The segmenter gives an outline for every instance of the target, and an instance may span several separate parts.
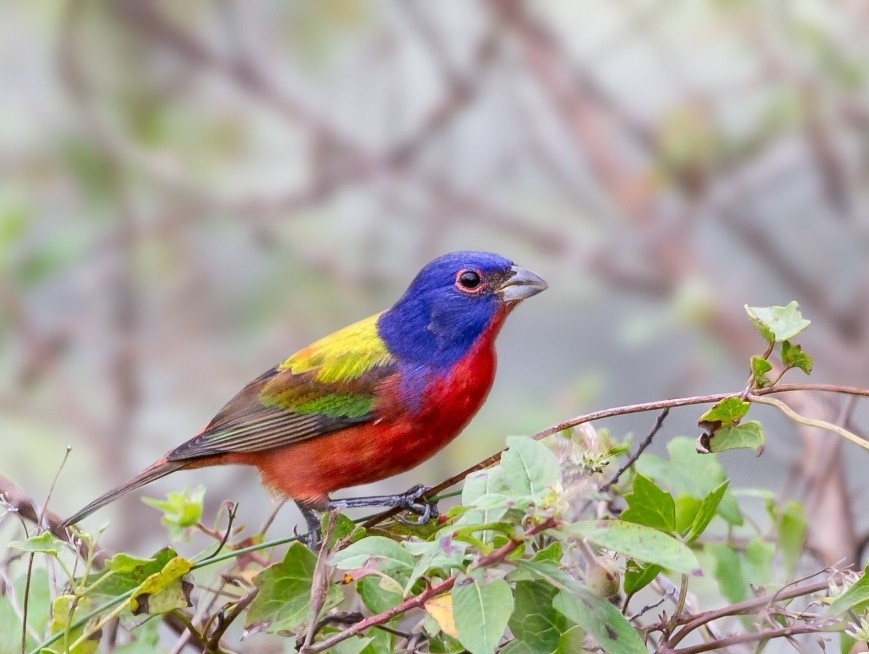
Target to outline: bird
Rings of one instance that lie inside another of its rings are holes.
[[[136,476],[94,500],[62,523],[67,528],[125,494],[175,472],[222,464],[245,464],[257,468],[264,486],[277,496],[295,501],[312,535],[318,532],[320,511],[358,507],[397,507],[417,515],[420,525],[436,514],[436,507],[423,498],[428,488],[418,485],[401,494],[331,499],[332,492],[376,481],[410,470],[440,451],[462,431],[485,402],[494,380],[496,365],[495,340],[507,316],[520,302],[549,288],[541,277],[498,254],[478,251],[460,251],[442,255],[423,267],[393,307],[339,330],[297,351],[243,387],[198,434],[170,451]]]

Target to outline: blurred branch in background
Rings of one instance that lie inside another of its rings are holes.
[[[499,448],[506,432],[551,423],[558,403],[589,401],[563,389],[580,387],[594,369],[605,369],[595,407],[623,404],[742,381],[752,337],[740,307],[798,300],[816,325],[807,347],[816,355],[819,379],[869,386],[867,158],[867,12],[861,3],[650,2],[536,3],[497,0],[450,9],[430,3],[143,2],[127,0],[2,8],[0,84],[5,96],[0,167],[8,184],[0,195],[1,429],[19,444],[1,469],[29,489],[48,485],[40,460],[47,448],[76,447],[56,510],[67,510],[186,437],[239,386],[306,341],[392,301],[423,262],[443,250],[468,247],[498,250],[545,271],[555,291],[550,304],[505,335],[495,412],[480,417],[436,480]],[[784,423],[761,462],[745,463],[753,475],[770,475],[769,486],[807,501],[812,544],[827,565],[855,556],[866,524],[865,482],[832,441]],[[798,412],[834,422],[865,436],[865,415],[840,401],[792,395],[788,400]],[[237,494],[238,476],[215,476],[211,501]],[[126,511],[131,543],[148,530]],[[643,336],[631,347],[621,347],[633,324]],[[241,504],[252,509],[263,501],[253,493]],[[773,473],[791,465],[791,479]],[[534,390],[524,380],[536,369]]]

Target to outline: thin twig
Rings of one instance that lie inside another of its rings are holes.
[[[231,507],[228,511],[228,521],[226,529],[220,541],[217,549],[202,560],[207,560],[216,557],[224,548],[231,534],[233,523],[235,519],[238,507],[238,503],[233,503]]]
[[[779,629],[775,629],[731,636],[693,646],[670,651],[674,654],[697,654],[710,651],[719,651],[734,645],[768,640],[783,637],[788,638],[795,635],[808,634],[831,631],[829,627],[818,625],[796,625]]]
[[[30,591],[32,572],[35,554],[31,552],[28,559],[24,590],[21,641],[21,653],[26,654],[27,628]],[[64,455],[51,483],[48,493],[37,518],[37,529],[43,529],[43,523],[48,505],[60,474],[64,467],[68,459],[71,450],[71,446],[67,445]]]
[[[670,409],[669,407],[663,410],[658,416],[653,426],[634,454],[629,457],[613,476],[613,477],[600,487],[600,492],[605,492],[616,483],[622,474],[635,464],[638,459],[642,454],[651,444],[654,437],[660,430],[669,413]]]
[[[691,632],[705,624],[724,617],[753,613],[759,609],[777,602],[781,602],[822,591],[828,589],[828,581],[823,581],[812,584],[751,599],[719,609],[698,614],[685,623],[681,628],[668,639],[666,645],[671,648],[675,646]]]
[[[843,427],[824,420],[809,418],[801,415],[795,411],[789,406],[782,401],[772,398],[761,398],[753,394],[748,395],[750,401],[769,405],[778,409],[792,420],[800,424],[832,432],[849,441],[869,451],[869,442],[861,438]]]

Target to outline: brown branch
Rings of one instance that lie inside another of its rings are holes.
[[[828,628],[818,625],[797,625],[780,629],[775,629],[726,637],[698,645],[674,650],[663,648],[662,651],[672,654],[697,654],[710,651],[720,651],[734,645],[761,641],[804,634],[810,634],[828,631]]]
[[[538,440],[582,424],[608,418],[646,412],[703,404],[717,403],[729,397],[740,397],[740,392],[733,393],[720,393],[655,401],[600,410],[565,420],[532,435],[533,439]],[[869,389],[831,384],[787,384],[756,390],[754,394],[760,396],[780,393],[805,391],[834,393],[865,397],[869,397]],[[504,450],[502,450],[430,488],[426,496],[430,498],[464,480],[469,474],[490,467],[498,462]],[[398,514],[401,509],[392,509],[371,517],[362,525],[368,528]]]
[[[600,487],[600,492],[606,492],[612,485],[616,483],[623,473],[629,469],[638,460],[641,455],[651,444],[654,437],[660,430],[669,413],[670,409],[666,407],[659,415],[652,428],[639,446],[634,454],[630,456],[609,480]]]
[[[827,580],[809,585],[778,592],[770,595],[766,595],[711,611],[704,612],[692,617],[667,641],[666,645],[671,648],[675,646],[691,632],[707,623],[724,617],[754,613],[759,609],[781,601],[785,601],[825,590],[828,586]]]

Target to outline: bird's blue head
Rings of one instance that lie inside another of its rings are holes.
[[[490,327],[498,325],[509,310],[521,301],[546,289],[547,285],[543,279],[500,255],[486,252],[464,251],[444,255],[427,264],[417,275],[405,293],[392,308],[382,314],[378,322],[379,334],[393,354],[406,361],[442,367],[448,367],[458,362]]]

